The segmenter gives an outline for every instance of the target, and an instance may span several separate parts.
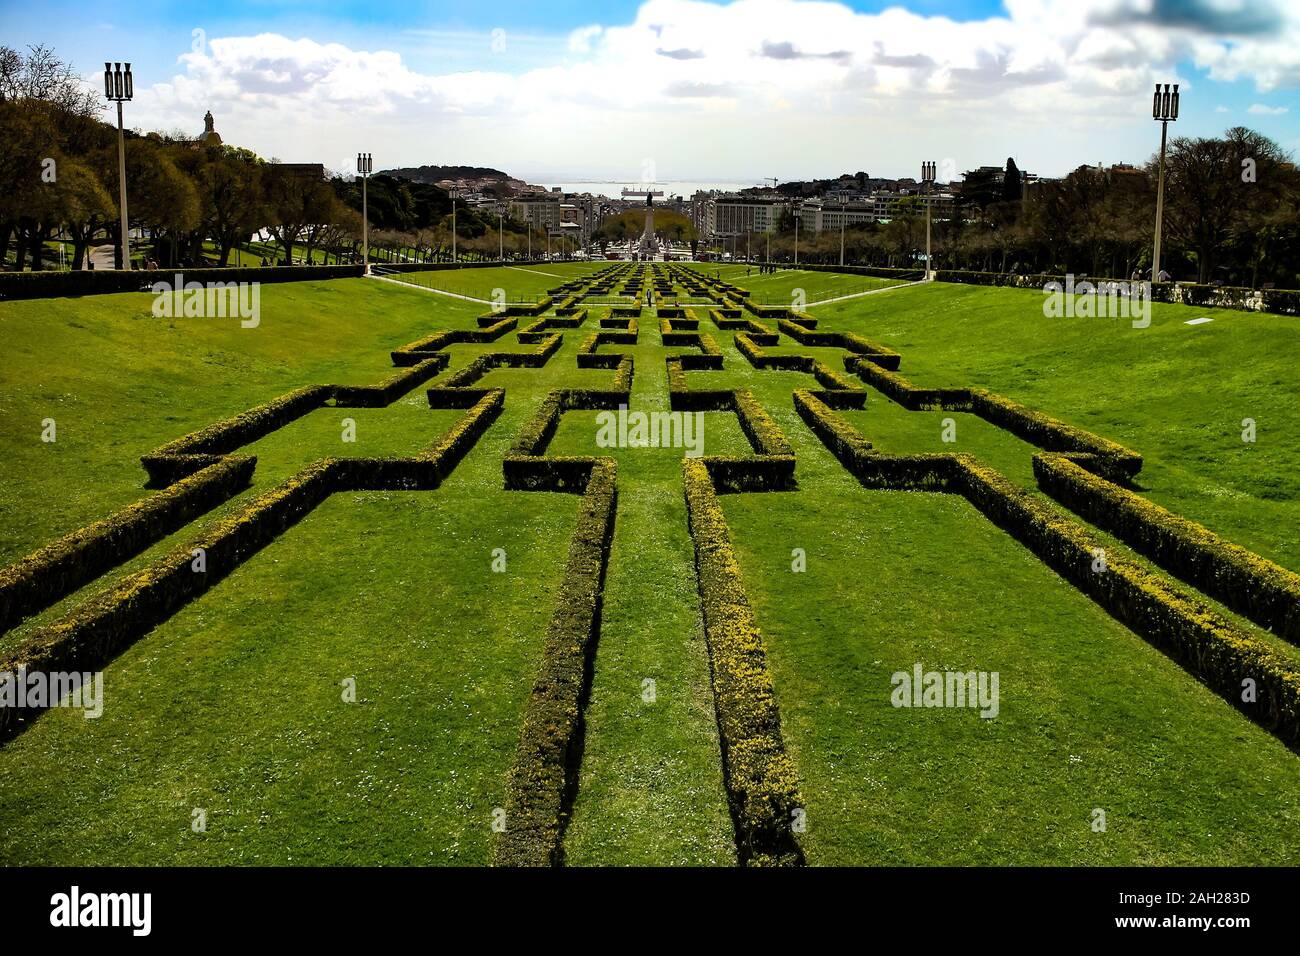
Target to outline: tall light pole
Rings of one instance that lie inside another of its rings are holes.
[[[802,201],[796,207],[794,245],[794,268],[798,269],[798,244],[799,230],[802,214]]]
[[[357,173],[363,178],[363,275],[369,275],[368,217],[367,180],[373,169],[372,155],[368,153],[358,153],[357,162]]]
[[[840,256],[839,259],[839,264],[842,268],[845,263],[845,224],[847,216],[847,198],[841,194],[840,200],[841,214]]]
[[[1165,84],[1162,91],[1160,84],[1156,84],[1153,102],[1153,119],[1161,123],[1161,140],[1158,179],[1157,205],[1151,278],[1153,282],[1160,281],[1163,205],[1164,172],[1168,122],[1177,121],[1179,109],[1179,84],[1174,84],[1171,89],[1169,84]]]
[[[925,191],[926,227],[926,279],[929,280],[933,278],[931,250],[931,190],[936,178],[936,163],[932,162],[923,162],[922,179]]]
[[[133,80],[130,63],[121,64],[105,62],[104,78],[106,99],[117,103],[119,162],[120,244],[122,269],[131,270],[129,238],[123,117],[123,102],[133,99]]]
[[[498,207],[499,225],[498,229],[499,237],[499,261],[504,261],[503,232],[503,225],[504,205],[498,202]]]
[[[459,195],[459,188],[453,186],[449,191],[453,207],[452,212],[452,259],[453,263],[457,261],[457,246],[456,223],[456,201]]]

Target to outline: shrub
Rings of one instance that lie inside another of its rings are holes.
[[[1300,643],[1300,576],[1252,552],[1224,540],[1202,526],[1170,512],[1143,497],[1095,475],[1063,455],[1037,454],[1033,460],[1034,472],[1040,488],[1096,526],[1110,532],[1141,553],[1244,616],[1295,643]]]
[[[790,826],[795,810],[802,805],[795,768],[784,748],[777,705],[760,632],[752,614],[709,472],[700,460],[685,459],[682,467],[689,526],[695,550],[697,580],[708,648],[727,793],[735,828],[739,859],[743,865],[801,865],[804,857]]]
[[[506,827],[497,840],[495,861],[498,866],[546,866],[561,863],[563,830],[576,784],[583,729],[583,715],[589,692],[592,661],[599,632],[602,595],[616,508],[616,465],[611,459],[584,459],[587,475],[580,490],[583,494],[558,603],[550,621],[540,670],[532,689],[517,749],[506,806]]]
[[[50,606],[225,501],[249,485],[257,459],[251,457],[225,457],[153,495],[131,505],[102,520],[71,533],[0,571],[0,634],[25,618]]]

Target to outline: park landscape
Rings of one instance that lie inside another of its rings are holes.
[[[158,317],[149,291],[1,302],[0,667],[102,672],[103,714],[92,721],[73,708],[5,712],[0,730],[0,861],[6,864],[807,865],[1293,865],[1300,861],[1300,579],[1294,317],[1155,301],[1148,326],[1107,317],[1049,317],[1040,290],[923,281],[920,274],[697,262],[543,262],[264,283],[256,328],[232,318]],[[897,707],[890,675],[921,669],[999,674],[998,710]],[[620,410],[701,415],[702,455],[650,441],[603,442],[602,414]]]

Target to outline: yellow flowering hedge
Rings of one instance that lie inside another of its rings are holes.
[[[895,371],[891,371],[859,355],[845,356],[844,367],[900,405],[911,410],[938,409],[966,412],[972,410],[972,396],[969,389],[919,388]]]
[[[616,465],[612,459],[584,459],[588,475],[580,490],[583,496],[557,605],[548,627],[541,665],[532,688],[512,770],[506,806],[505,827],[496,840],[495,864],[499,866],[549,866],[562,862],[562,838],[576,787],[582,736],[582,716],[589,692],[591,667],[600,626],[601,599],[616,511]]]
[[[449,359],[448,353],[437,353],[407,368],[397,371],[373,386],[333,386],[333,399],[336,407],[361,407],[372,408],[385,407],[418,385],[434,377],[447,367]]]
[[[792,828],[795,811],[802,806],[797,777],[782,740],[779,715],[761,636],[752,614],[709,472],[700,460],[685,459],[682,467],[689,527],[695,549],[697,578],[711,667],[711,676],[723,758],[724,778],[735,828],[739,859],[743,865],[800,865],[804,858]]]
[[[975,387],[971,390],[972,410],[982,418],[1019,436],[1045,450],[1089,453],[1100,457],[1095,467],[1113,480],[1125,482],[1140,471],[1142,466],[1142,455],[1117,443],[1065,423],[999,395]]]
[[[0,571],[0,633],[8,630],[25,618],[48,607],[175,531],[249,486],[257,459],[246,456],[227,456],[174,483],[163,490],[129,506],[104,519],[69,534]]]
[[[311,385],[296,389],[271,401],[247,410],[231,418],[212,424],[167,443],[140,458],[149,478],[148,487],[164,487],[205,467],[217,463],[224,454],[265,435],[324,405],[333,394],[333,386]]]
[[[1041,559],[1130,628],[1156,646],[1249,717],[1269,729],[1292,748],[1300,744],[1300,667],[1244,632],[1193,596],[1180,592],[1166,580],[1118,557],[1108,557],[1102,570],[1096,570],[1097,542],[1082,526],[968,455],[958,455],[961,489],[965,496],[996,524],[1011,533]],[[1255,682],[1256,700],[1243,700],[1247,680]]]
[[[335,491],[435,488],[497,417],[504,403],[504,390],[496,389],[484,397],[442,437],[421,454],[409,459],[322,459],[256,498],[237,513],[222,520],[195,539],[88,599],[63,618],[33,632],[0,659],[0,671],[16,671],[20,666],[35,671],[96,671],[195,597],[208,589],[310,512]],[[19,732],[35,714],[0,707],[0,740]],[[247,478],[253,467],[253,458],[230,458],[214,467],[228,467],[230,476]],[[164,493],[185,494],[179,485]],[[198,550],[202,551],[202,568],[195,565]]]
[[[1037,454],[1032,462],[1039,487],[1088,521],[1112,533],[1165,568],[1249,619],[1293,642],[1300,643],[1300,576],[1246,549],[1220,538],[1203,526],[1172,513],[1145,498],[1096,475],[1063,454]]]

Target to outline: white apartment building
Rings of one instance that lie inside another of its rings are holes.
[[[775,232],[782,212],[787,206],[786,202],[766,198],[731,196],[724,196],[714,199],[706,214],[709,220],[707,234],[709,238],[725,238],[756,233]]]
[[[562,198],[560,194],[534,194],[521,196],[512,200],[509,207],[509,214],[512,219],[528,223],[535,229],[545,230],[557,227],[562,220]]]

